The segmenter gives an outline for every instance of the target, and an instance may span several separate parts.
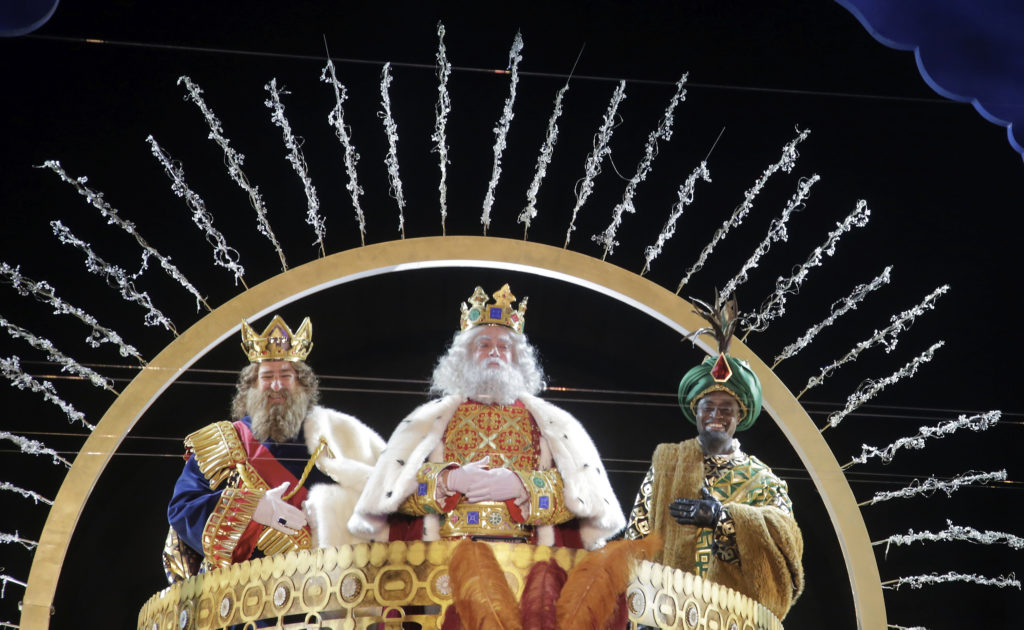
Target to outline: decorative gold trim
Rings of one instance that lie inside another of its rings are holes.
[[[65,554],[84,505],[111,457],[140,416],[184,370],[223,340],[235,334],[239,320],[258,317],[307,295],[353,280],[415,267],[467,266],[476,263],[555,278],[598,291],[637,308],[685,336],[704,325],[689,302],[645,278],[617,266],[571,250],[525,241],[492,237],[448,236],[390,241],[336,253],[295,268],[264,281],[217,308],[169,343],[115,400],[82,447],[54,500],[35,553],[24,597],[20,626],[25,630],[44,630],[49,627],[50,611]],[[733,339],[730,355],[747,361],[763,383],[764,407],[787,437],[814,482],[830,516],[845,559],[859,628],[875,630],[887,629],[881,582],[869,537],[855,497],[824,438],[793,395],[773,372],[738,339]],[[710,355],[716,352],[702,338],[695,341]]]
[[[221,421],[209,425],[187,436],[184,442],[185,448],[194,454],[201,473],[209,480],[211,490],[215,490],[235,472],[237,466],[248,462],[244,446],[231,422]]]

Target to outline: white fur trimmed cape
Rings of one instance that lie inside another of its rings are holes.
[[[385,444],[381,436],[353,416],[315,405],[305,419],[303,426],[306,443],[311,454],[317,449],[321,437],[325,438],[332,456],[325,451],[317,460],[316,467],[338,484],[318,484],[310,487],[305,505],[314,545],[320,547],[354,544],[366,540],[350,533],[347,524],[357,501]]]
[[[601,547],[607,538],[625,526],[625,518],[611,486],[596,447],[582,425],[569,413],[534,396],[524,395],[519,399],[533,416],[542,436],[539,469],[556,467],[563,477],[565,505],[579,518],[581,538],[586,549]],[[417,408],[397,426],[370,477],[348,525],[353,534],[384,542],[388,536],[387,515],[396,512],[403,501],[417,489],[417,471],[425,461],[442,461],[444,431],[460,404],[466,401],[465,397],[452,395],[431,401]],[[438,515],[427,515],[424,524],[424,540],[439,540],[440,523]],[[553,544],[552,526],[537,526],[538,544]]]

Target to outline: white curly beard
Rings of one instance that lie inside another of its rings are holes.
[[[304,420],[312,406],[311,396],[304,387],[297,387],[294,391],[280,390],[279,392],[263,391],[253,387],[246,394],[246,407],[252,421],[252,431],[255,438],[261,442],[271,439],[276,442],[286,442],[296,438]],[[284,396],[284,401],[272,404],[268,399],[271,393]]]

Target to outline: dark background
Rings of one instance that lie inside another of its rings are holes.
[[[859,501],[925,477],[1007,469],[1010,482],[863,508],[871,539],[957,524],[1019,534],[1021,415],[1017,402],[1020,296],[1018,275],[1021,162],[1000,128],[984,121],[969,105],[946,102],[924,86],[910,53],[883,48],[837,3],[789,2],[594,2],[570,4],[424,3],[206,3],[64,2],[48,24],[30,36],[1,40],[0,258],[95,316],[152,359],[173,337],[142,323],[142,312],[83,269],[83,255],[53,238],[47,222],[59,218],[107,261],[137,271],[139,248],[50,171],[32,167],[57,158],[72,176],[83,176],[154,247],[170,257],[215,308],[239,292],[228,271],[212,267],[210,250],[144,140],[151,133],[181,165],[245,268],[249,287],[281,271],[277,256],[256,228],[245,194],[227,177],[220,148],[206,140],[207,126],[176,80],[185,73],[198,83],[267,203],[270,220],[292,267],[316,258],[301,184],[286,162],[280,130],[270,124],[263,85],[273,77],[287,88],[286,113],[303,149],[327,225],[327,253],[360,246],[339,145],[326,121],[334,96],[319,79],[327,44],[350,96],[344,111],[358,152],[368,244],[398,239],[396,204],[388,195],[379,87],[382,62],[393,61],[392,108],[397,124],[408,238],[439,235],[437,155],[430,152],[437,81],[433,70],[437,20],[443,20],[452,72],[447,233],[478,235],[480,210],[492,169],[493,129],[508,94],[507,53],[518,28],[525,41],[518,94],[488,235],[522,239],[521,212],[555,93],[579,57],[530,240],[561,246],[591,140],[618,79],[628,80],[612,152],[578,221],[571,248],[600,258],[590,236],[604,229],[680,76],[689,71],[687,100],[677,109],[674,131],[635,198],[638,214],[625,216],[611,263],[638,273],[684,178],[705,157],[711,172],[647,277],[672,291],[716,229],[800,127],[812,129],[792,173],[772,176],[745,223],[720,245],[680,295],[708,299],[736,273],[804,176],[822,175],[805,208],[739,291],[740,308],[751,310],[864,198],[873,212],[869,225],[843,237],[836,252],[788,302],[786,317],[746,341],[766,362],[829,312],[829,305],[892,263],[893,281],[777,371],[795,393],[816,372],[943,283],[953,288],[888,354],[876,347],[801,400],[820,426],[864,378],[884,378],[941,338],[947,344],[914,380],[895,385],[825,435],[842,464],[867,444],[880,446],[961,414],[1002,408],[1003,421],[987,433],[962,432],[883,465],[854,466],[848,477]],[[416,269],[366,278],[310,296],[279,310],[293,327],[308,314],[316,325],[311,363],[323,378],[325,404],[356,414],[386,436],[401,417],[425,398],[426,377],[457,326],[458,305],[479,284],[492,293],[505,281],[519,297],[530,296],[527,332],[540,351],[553,389],[547,396],[576,414],[592,432],[627,511],[655,444],[692,436],[673,400],[679,377],[702,356],[676,333],[633,308],[578,286],[532,274],[484,269]],[[143,416],[107,467],[81,517],[61,575],[51,627],[132,627],[141,603],[165,584],[159,564],[168,494],[179,469],[182,436],[227,414],[235,372],[244,364],[234,336],[197,361]],[[839,546],[815,486],[777,427],[766,414],[740,440],[788,481],[806,542],[807,589],[785,622],[788,628],[857,626]],[[1019,590],[956,584],[885,592],[889,623],[937,629],[982,622],[1010,627],[1022,602]],[[932,543],[877,551],[882,579],[949,570],[995,577],[1017,570],[1021,553],[1002,546]],[[0,314],[126,386],[138,368],[108,347],[95,351],[82,343],[88,329],[7,287],[0,287]],[[73,460],[86,435],[36,394],[4,387],[2,430],[45,442]],[[59,375],[43,354],[4,335],[0,356],[20,355],[25,372],[53,381],[60,395],[98,423],[113,395]],[[26,456],[4,441],[1,478],[53,498],[64,473],[46,458]],[[152,264],[136,283],[182,331],[202,316],[191,297]],[[2,531],[38,539],[47,511],[14,493],[1,494]],[[32,553],[12,544],[0,549],[5,574],[25,581]],[[0,606],[0,620],[17,622],[21,586],[9,584]]]

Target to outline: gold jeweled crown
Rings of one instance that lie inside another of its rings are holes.
[[[279,314],[275,316],[261,335],[257,335],[253,328],[243,320],[241,326],[242,341],[241,345],[250,362],[257,362],[277,360],[290,361],[305,360],[312,348],[312,324],[307,316],[294,334]]]
[[[499,325],[507,327],[518,333],[522,334],[525,324],[525,315],[528,298],[523,298],[517,310],[510,305],[517,299],[511,292],[507,282],[501,289],[493,294],[494,302],[486,305],[487,295],[481,287],[477,286],[473,294],[466,303],[461,304],[461,311],[460,328],[464,331],[479,325]]]

